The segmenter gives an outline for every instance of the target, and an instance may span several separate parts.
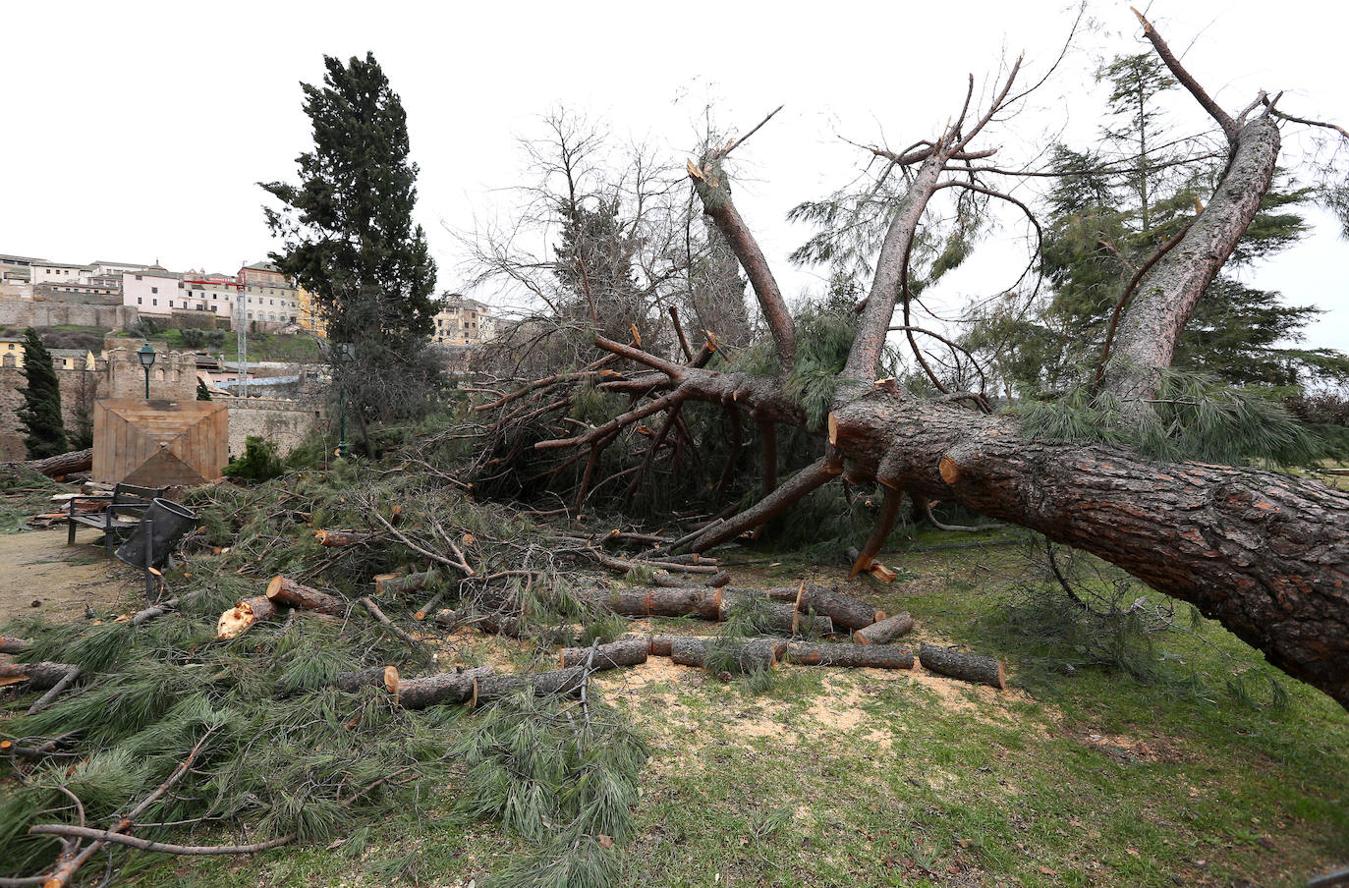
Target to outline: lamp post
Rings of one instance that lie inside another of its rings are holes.
[[[156,361],[156,352],[147,340],[143,344],[137,351],[137,355],[143,368],[145,380],[145,397],[147,401],[150,399],[150,369]]]
[[[339,440],[337,449],[339,457],[345,459],[348,454],[348,444],[346,438],[346,401],[344,387],[345,375],[349,368],[345,367],[339,367]],[[355,355],[355,344],[349,342],[335,343],[335,349],[339,362],[343,364],[351,361]]]

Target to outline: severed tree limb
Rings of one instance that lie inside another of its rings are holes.
[[[362,605],[376,620],[393,634],[406,643],[415,647],[420,647],[421,643],[414,637],[393,623],[372,599],[367,596],[363,596],[358,600]]]
[[[66,689],[80,676],[81,670],[79,666],[69,664],[65,675],[28,708],[26,715],[35,715],[44,710]]]
[[[1230,142],[1236,142],[1239,128],[1235,120],[1211,98],[1205,90],[1181,63],[1149,20],[1135,8],[1130,8],[1142,26],[1146,38],[1150,41],[1159,57],[1166,65],[1173,75],[1191,94],[1205,111],[1215,120]]]
[[[740,142],[736,142],[723,152],[712,151],[705,155],[698,166],[689,161],[688,171],[705,212],[732,249],[749,279],[776,346],[780,373],[787,373],[795,363],[795,325],[784,296],[757,241],[740,215],[732,199],[730,183],[722,164],[725,155]]]
[[[750,508],[721,523],[707,529],[687,547],[694,552],[702,552],[714,546],[732,539],[763,524],[786,511],[790,507],[813,491],[837,477],[843,470],[835,456],[828,454],[798,472],[787,481]]]
[[[58,824],[39,824],[28,829],[29,835],[51,835],[82,839],[92,839],[101,842],[123,845],[140,850],[186,856],[203,856],[253,854],[292,843],[297,838],[294,833],[261,842],[244,845],[210,846],[189,846],[143,839],[108,830]]]
[[[884,492],[881,509],[872,532],[851,569],[849,576],[854,577],[870,569],[877,555],[892,532],[896,523],[904,495],[902,490],[883,487]]]

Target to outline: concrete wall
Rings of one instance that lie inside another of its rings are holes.
[[[85,304],[63,301],[38,301],[16,298],[0,298],[0,326],[23,327],[33,326],[38,328],[65,325],[100,327],[108,329],[124,329],[135,324],[140,318],[135,306]]]
[[[272,441],[283,456],[295,448],[315,425],[323,419],[324,411],[319,404],[286,399],[222,396],[217,395],[213,400],[225,404],[229,411],[229,453],[233,458],[243,455],[246,437],[253,435]]]
[[[0,461],[28,459],[17,412],[23,403],[22,388],[26,384],[20,369],[0,367]],[[92,422],[92,404],[102,388],[102,378],[98,372],[81,370],[56,370],[61,393],[63,418],[68,435],[73,435],[77,427],[77,415],[82,397],[90,410],[89,422]]]

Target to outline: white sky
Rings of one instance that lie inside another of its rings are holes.
[[[1054,59],[1074,15],[1064,0],[968,1],[959,4],[797,3],[754,4],[301,2],[11,2],[0,13],[0,75],[6,113],[0,139],[0,251],[80,262],[105,259],[232,271],[274,247],[262,218],[260,180],[294,178],[293,158],[310,144],[298,83],[322,79],[322,55],[376,54],[407,109],[414,157],[421,167],[419,211],[447,289],[460,284],[462,255],[452,234],[496,213],[510,198],[498,189],[521,181],[517,137],[538,134],[538,116],[561,104],[607,121],[614,135],[646,140],[678,159],[696,143],[697,121],[709,98],[723,124],[748,127],[781,102],[787,108],[739,152],[738,202],[790,292],[818,286],[810,272],[791,271],[784,258],[808,233],[784,221],[788,208],[849,181],[860,158],[836,136],[903,145],[934,134],[957,108],[967,71],[983,82],[1005,57],[1024,50],[1030,74],[1037,77]],[[1234,113],[1260,89],[1287,90],[1282,109],[1313,117],[1349,119],[1349,81],[1342,70],[1346,7],[1316,0],[1282,0],[1276,13],[1255,0],[1155,0],[1148,13],[1197,77]],[[1092,135],[1101,104],[1089,74],[1100,57],[1144,47],[1126,3],[1096,1],[1075,54],[1021,117],[995,133],[1008,164],[1031,155],[1066,124],[1079,143]],[[1330,310],[1309,333],[1308,344],[1349,348],[1349,247],[1326,214],[1317,212],[1316,234],[1251,275],[1292,302]],[[1010,281],[1024,249],[1021,226],[1008,225],[1001,241],[986,245],[944,286],[949,303]],[[1206,125],[1193,103],[1179,101],[1171,118],[1178,130]],[[1292,162],[1307,139],[1288,134],[1284,162]]]

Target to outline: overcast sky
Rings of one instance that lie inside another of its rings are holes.
[[[539,134],[539,114],[562,105],[606,121],[615,136],[645,140],[679,161],[695,143],[703,106],[712,101],[721,124],[746,128],[779,103],[787,108],[740,151],[737,199],[790,292],[819,286],[812,272],[788,270],[785,257],[808,233],[783,218],[790,206],[848,182],[860,159],[838,136],[902,146],[935,134],[958,107],[967,71],[983,80],[1021,50],[1035,78],[1051,64],[1074,16],[1063,0],[945,4],[816,3],[736,4],[533,2],[438,4],[384,2],[68,3],[5,3],[0,63],[5,111],[0,147],[0,251],[84,263],[98,258],[231,272],[274,247],[262,218],[260,180],[294,178],[294,157],[310,144],[298,83],[322,79],[322,56],[376,53],[408,113],[414,160],[421,166],[419,209],[446,289],[459,288],[463,256],[454,235],[510,205],[507,187],[520,181],[519,138]],[[1283,0],[1278,6],[1241,0],[1155,0],[1148,14],[1201,81],[1234,113],[1259,89],[1287,90],[1282,109],[1321,118],[1349,119],[1349,77],[1343,76],[1343,37],[1349,14],[1318,0]],[[1071,139],[1090,139],[1102,100],[1089,74],[1102,57],[1144,47],[1127,3],[1097,1],[1073,55],[1020,117],[992,134],[1009,162],[1031,156],[1065,126]],[[1293,302],[1329,309],[1308,336],[1309,344],[1349,349],[1349,248],[1327,215],[1314,210],[1315,234],[1248,276]],[[1012,279],[1025,248],[1022,227],[1010,224],[943,287],[949,304]],[[1203,129],[1205,117],[1181,100],[1170,117],[1178,130]],[[1285,164],[1299,157],[1308,139],[1287,133]]]

